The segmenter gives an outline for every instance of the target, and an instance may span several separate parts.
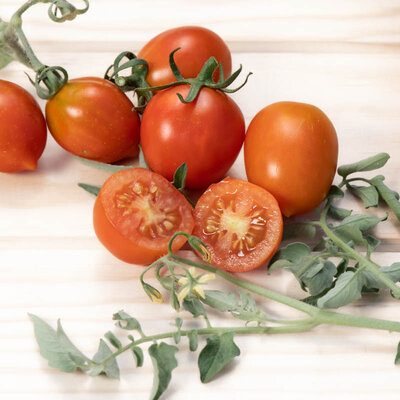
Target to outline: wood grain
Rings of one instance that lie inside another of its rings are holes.
[[[40,58],[47,63],[64,65],[72,77],[83,75],[101,75],[119,52],[127,49],[137,51],[145,41],[158,32],[175,25],[200,24],[215,30],[227,41],[233,51],[234,64],[254,73],[246,87],[234,95],[248,123],[258,110],[274,101],[289,100],[308,102],[319,106],[334,122],[340,141],[340,163],[350,162],[384,150],[393,156],[383,171],[389,185],[400,189],[400,2],[393,0],[311,1],[278,0],[162,1],[94,0],[89,13],[59,27],[48,21],[45,7],[38,7],[26,16],[26,30]],[[103,378],[89,378],[82,374],[64,374],[51,369],[39,355],[27,312],[38,314],[53,324],[61,317],[66,331],[88,355],[94,353],[99,337],[112,327],[111,315],[122,308],[139,319],[148,333],[171,329],[169,324],[176,316],[169,306],[151,304],[137,282],[143,267],[124,264],[107,253],[95,238],[91,221],[93,198],[76,186],[77,181],[100,185],[109,174],[80,165],[50,139],[37,171],[0,175],[0,355],[0,398],[8,400],[103,400],[148,399],[153,372],[148,358],[142,369],[135,370],[129,354],[121,359],[122,379],[116,383]],[[221,377],[206,385],[200,384],[195,359],[184,340],[169,393],[163,398],[173,400],[268,398],[280,400],[373,400],[383,396],[386,400],[397,400],[400,392],[399,368],[392,365],[399,335],[365,330],[323,326],[305,334],[236,338],[243,354]],[[343,310],[348,313],[399,320],[399,305],[388,296],[370,295]],[[384,242],[374,259],[383,266],[400,260],[400,230],[398,221],[392,218],[376,232]],[[249,280],[263,283],[267,287],[298,298],[305,296],[291,275],[281,270],[268,276],[264,267],[242,276]],[[32,91],[20,65],[12,64],[0,72],[0,79],[12,80]],[[22,1],[0,0],[0,15],[7,19]],[[285,307],[263,302],[265,310],[272,315],[297,315]],[[241,154],[229,174],[236,177],[246,177]],[[362,207],[358,201],[352,199],[343,201],[357,212]],[[212,315],[215,324],[228,325],[231,321]],[[179,315],[193,325],[186,312]],[[227,285],[216,281],[218,287]]]

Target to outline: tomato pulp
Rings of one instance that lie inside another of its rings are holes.
[[[36,100],[23,88],[11,82],[0,80],[0,172],[16,172],[24,170],[32,170],[36,169],[38,160],[42,154],[46,145],[47,133],[46,123],[42,112]]]
[[[284,215],[288,217],[313,210],[322,202],[329,190],[336,172],[338,153],[338,142],[335,128],[329,119],[319,108],[308,104],[292,102],[278,102],[263,109],[254,117],[248,128],[244,148],[245,165],[248,180],[270,191],[278,201]]]
[[[193,78],[197,76],[204,64],[210,57],[214,56],[217,61],[222,63],[224,73],[226,78],[231,75],[231,54],[229,49],[226,44],[217,34],[210,30],[199,26],[184,26],[165,31],[150,40],[141,50],[138,54],[138,58],[143,58],[149,63],[149,72],[147,76],[147,82],[152,86],[158,86],[170,83],[176,80],[171,70],[169,63],[169,56],[172,51],[180,47],[180,50],[174,56],[175,61],[181,73],[184,78]],[[218,79],[219,73],[216,71],[215,79]]]
[[[93,218],[95,233],[103,245],[116,257],[128,263],[141,264],[147,265],[167,253],[169,240],[176,231],[183,231],[189,234],[192,232],[194,224],[192,213],[192,208],[183,195],[169,182],[161,176],[145,169],[138,168],[119,171],[112,175],[104,184],[95,202]],[[173,241],[173,251],[177,250],[185,243],[186,238],[179,236]]]
[[[150,101],[143,114],[141,129],[141,143],[144,155],[148,164],[152,170],[172,181],[175,170],[185,161],[188,167],[186,181],[186,187],[191,188],[204,188],[215,182],[219,181],[227,172],[237,157],[242,146],[245,136],[245,124],[242,112],[233,100],[224,93],[216,90],[204,87],[200,91],[198,97],[192,102],[184,105],[176,95],[177,91],[185,98],[189,91],[188,84],[164,90],[154,96]]]
[[[266,190],[248,182],[240,180],[227,178],[220,182],[209,187],[199,199],[194,211],[195,226],[194,235],[200,238],[206,245],[211,257],[211,263],[218,267],[231,272],[241,272],[251,270],[258,267],[271,258],[280,244],[283,228],[282,216],[276,199]]]
[[[138,152],[140,122],[137,112],[133,110],[133,104],[123,92],[115,85],[107,80],[95,77],[71,79],[54,97],[47,102],[46,109],[46,117],[49,129],[56,141],[66,150],[78,156],[106,163],[116,162],[124,158],[136,156]]]

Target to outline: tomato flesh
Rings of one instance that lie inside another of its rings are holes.
[[[95,202],[93,222],[96,234],[105,247],[118,258],[129,263],[142,264],[148,264],[167,253],[169,240],[176,231],[182,231],[191,234],[194,224],[191,206],[180,192],[161,176],[144,169],[136,168],[137,169],[119,171],[111,176],[104,184]],[[173,243],[173,251],[178,250],[187,240],[180,235]]]
[[[194,211],[195,224],[194,235],[198,237],[206,244],[211,256],[211,263],[216,266],[225,270],[233,272],[247,271],[256,268],[261,265],[271,257],[277,249],[281,240],[283,227],[282,216],[277,202],[273,196],[264,189],[245,181],[227,178],[220,182],[211,186],[200,198]]]

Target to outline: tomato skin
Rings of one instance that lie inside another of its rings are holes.
[[[183,195],[164,178],[148,170],[140,168],[135,169],[123,170],[113,174],[104,184],[96,199],[93,214],[93,221],[95,233],[102,244],[116,257],[128,263],[146,265],[150,264],[168,252],[168,244],[172,234],[179,230],[191,234],[194,224],[192,213],[192,208]],[[141,184],[145,187],[156,186],[159,191],[161,199],[158,204],[165,206],[172,206],[176,208],[179,218],[174,227],[162,237],[153,237],[140,233],[140,227],[145,225],[146,209],[142,200],[134,206],[132,213],[126,215],[122,214],[126,208],[122,208],[116,199],[123,192],[125,196],[133,193],[131,189],[136,184]],[[178,236],[173,243],[172,250],[177,251],[186,241],[186,237]]]
[[[269,192],[262,188],[249,182],[237,179],[232,179],[228,177],[218,183],[211,185],[198,200],[194,212],[195,226],[193,234],[202,240],[206,245],[211,257],[211,263],[220,268],[232,272],[245,272],[259,267],[272,257],[278,248],[282,238],[283,226],[282,215],[277,201]],[[242,245],[240,248],[237,238],[241,238]]]
[[[126,95],[115,85],[107,80],[95,77],[71,79],[54,97],[47,102],[46,109],[46,117],[50,132],[58,143],[66,150],[78,156],[106,163],[112,163],[128,157],[136,156],[138,152],[140,122],[137,112],[133,110],[133,105]]]
[[[198,96],[193,102],[184,105],[176,95],[177,91],[185,97],[189,90],[188,84],[163,90],[151,99],[142,117],[141,134],[141,143],[145,158],[150,168],[172,181],[175,170],[185,161],[188,169],[185,185],[189,188],[203,188],[221,179],[233,164],[239,153],[245,137],[245,124],[242,112],[234,101],[222,92],[207,88],[202,88]]]
[[[47,134],[47,128],[43,114],[38,104],[31,94],[21,87],[11,82],[0,80],[0,172],[5,172],[9,173],[25,170],[35,170],[37,167],[37,162],[44,150],[46,144]]]
[[[323,201],[329,190],[336,172],[338,153],[338,141],[335,129],[328,117],[318,108],[312,105],[294,102],[278,102],[264,108],[255,116],[248,128],[244,148],[245,165],[248,180],[263,187],[272,193],[278,201],[284,215],[288,217],[308,212],[314,209]]]
[[[210,30],[199,26],[184,26],[165,31],[151,39],[141,50],[138,54],[138,58],[143,58],[149,63],[149,72],[147,78],[147,82],[152,86],[158,86],[170,83],[176,80],[169,66],[169,56],[172,51],[180,47],[180,50],[175,53],[174,58],[179,69],[184,78],[193,78],[197,76],[206,61],[213,56],[223,65],[224,74],[227,79],[231,74],[231,54],[229,49],[226,44],[217,34]],[[216,74],[216,80],[220,74]]]

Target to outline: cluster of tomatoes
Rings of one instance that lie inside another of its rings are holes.
[[[246,133],[244,117],[239,107],[226,93],[209,87],[201,88],[195,100],[189,103],[182,102],[177,93],[185,98],[191,88],[187,85],[175,86],[158,92],[151,98],[141,118],[124,92],[112,82],[101,78],[90,77],[70,80],[46,105],[46,120],[33,97],[17,85],[0,80],[0,171],[7,172],[35,169],[46,143],[47,125],[55,140],[66,150],[76,155],[101,162],[111,163],[137,155],[139,142],[151,171],[140,168],[122,170],[112,175],[104,184],[96,200],[94,210],[94,228],[99,239],[115,256],[129,263],[148,264],[167,252],[169,240],[175,232],[182,231],[199,237],[208,247],[214,265],[230,271],[242,271],[256,268],[270,258],[279,246],[282,234],[282,215],[291,216],[312,210],[324,199],[332,182],[336,168],[338,148],[336,132],[331,122],[321,110],[308,104],[289,102],[275,103],[261,110],[251,122]],[[178,48],[175,61],[183,78],[195,78],[209,58],[214,57],[222,65],[225,77],[231,75],[231,54],[225,42],[212,31],[198,27],[182,27],[166,31],[149,41],[137,55],[149,64],[147,82],[153,86],[165,85],[175,80],[169,64],[169,53]],[[186,188],[206,189],[193,209],[184,196],[170,183],[177,168],[185,161],[187,165]],[[224,177],[238,156],[243,144],[246,171],[249,182]],[[173,251],[182,247],[186,239],[180,235],[173,243]],[[218,70],[213,78],[218,81]],[[24,111],[17,114],[16,108]]]

